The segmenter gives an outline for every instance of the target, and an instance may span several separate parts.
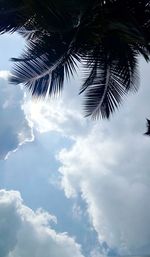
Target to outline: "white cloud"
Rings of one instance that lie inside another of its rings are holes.
[[[9,71],[5,70],[0,70],[0,78],[5,79],[7,80],[10,74]]]
[[[37,257],[47,257],[51,256],[56,257],[82,257],[80,246],[76,243],[74,239],[70,237],[65,233],[56,233],[51,227],[49,223],[55,221],[55,217],[43,211],[39,210],[35,212],[23,204],[20,194],[16,191],[12,191],[0,190],[0,257],[30,257],[28,256]]]
[[[66,136],[74,139],[77,136],[84,135],[90,129],[91,125],[84,117],[82,110],[81,98],[78,94],[79,89],[81,82],[77,76],[74,81],[73,79],[69,82],[65,82],[65,86],[64,90],[60,96],[56,98],[50,98],[42,100],[34,100],[32,99],[24,104],[24,109],[30,121],[33,122],[35,128],[41,133],[51,131],[56,131]]]
[[[75,143],[71,149],[63,149],[57,157],[61,163],[59,171],[62,176],[61,184],[65,191],[67,197],[74,197],[78,194],[81,194],[83,199],[86,201],[90,218],[93,225],[99,236],[101,242],[105,241],[112,248],[116,248],[120,254],[150,254],[150,246],[149,242],[150,236],[150,203],[149,199],[150,191],[150,178],[149,174],[150,160],[149,156],[150,150],[150,138],[142,135],[146,129],[146,122],[145,117],[149,117],[149,99],[150,93],[149,82],[150,78],[148,72],[149,66],[142,67],[142,86],[138,94],[129,97],[124,105],[116,115],[109,122],[105,121],[99,121],[93,127],[90,132],[76,137]]]
[[[80,207],[81,206],[76,203],[74,203],[72,210],[73,217],[78,220],[81,220],[84,213],[83,212],[82,208]]]
[[[76,101],[78,95],[69,92],[65,92],[62,100],[56,101],[51,100],[51,103],[26,103],[25,108],[27,114],[29,118],[33,122],[40,132],[52,131],[52,130],[60,132],[66,136],[74,139],[74,144],[71,149],[63,149],[57,156],[61,164],[59,171],[61,175],[61,184],[67,197],[74,197],[79,193],[87,204],[88,213],[92,223],[99,236],[99,240],[108,244],[111,248],[115,248],[121,254],[150,254],[150,248],[149,240],[150,236],[150,203],[149,199],[150,191],[150,180],[149,174],[150,160],[149,156],[150,148],[150,139],[142,135],[146,129],[146,119],[150,114],[149,102],[150,90],[149,83],[150,77],[149,70],[149,66],[142,63],[141,71],[142,82],[141,88],[137,94],[129,97],[120,109],[111,119],[111,121],[100,121],[88,123],[82,116],[80,105],[80,100]],[[99,256],[99,253],[93,251],[93,255]]]
[[[150,252],[149,237],[150,239],[150,201],[149,203],[150,187],[149,172],[150,162],[149,158],[150,146],[148,139],[142,139],[142,136],[134,138],[132,136],[132,145],[121,138],[118,142],[109,138],[105,138],[105,140],[98,136],[99,129],[92,132],[86,139],[79,139],[71,150],[64,150],[60,153],[59,158],[63,165],[60,169],[62,176],[62,185],[67,196],[70,197],[81,192],[83,199],[87,202],[89,215],[94,226],[99,235],[100,241],[106,241],[110,247],[118,247],[121,253],[128,253],[136,254],[140,251],[146,251]]]
[[[30,124],[22,108],[22,105],[24,101],[24,95],[22,90],[17,85],[16,87],[9,84],[8,84],[7,80],[3,79],[7,77],[8,73],[7,71],[1,71],[0,74],[1,79],[2,77],[4,78],[0,80],[0,119],[1,123],[0,130],[0,159],[6,159],[10,153],[11,152],[15,151],[18,147],[20,145],[25,142],[29,141],[33,139],[32,129]]]

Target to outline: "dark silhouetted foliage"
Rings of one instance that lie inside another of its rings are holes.
[[[145,134],[146,135],[150,136],[150,120],[148,118],[147,121],[147,130]]]
[[[39,97],[48,95],[56,94],[62,90],[65,76],[69,78],[76,70],[78,63],[81,63],[83,77],[85,78],[81,87],[80,93],[84,93],[84,103],[85,115],[94,118],[109,118],[110,116],[121,103],[123,98],[131,91],[136,91],[138,88],[138,58],[140,55],[144,57],[146,61],[149,61],[150,49],[150,1],[143,0],[56,0],[1,0],[0,5],[0,31],[1,33],[18,31],[26,40],[26,48],[20,58],[13,58],[15,65],[10,79],[11,83],[18,84],[22,83],[31,91],[34,96]]]

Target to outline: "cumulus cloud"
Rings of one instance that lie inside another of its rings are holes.
[[[84,136],[81,135],[76,137],[74,145],[69,149],[63,149],[57,157],[61,164],[59,171],[62,177],[61,184],[65,192],[67,197],[74,197],[80,193],[87,204],[89,216],[94,227],[98,234],[100,242],[106,242],[110,248],[115,249],[121,254],[150,254],[150,246],[149,242],[150,236],[150,203],[149,199],[150,191],[150,179],[149,174],[150,160],[149,156],[150,150],[150,139],[142,134],[145,130],[145,117],[149,117],[149,97],[150,93],[149,82],[150,78],[148,72],[149,66],[144,65],[142,68],[142,86],[138,94],[129,97],[124,105],[111,121],[100,121]]]
[[[28,121],[23,109],[22,110],[22,105],[24,101],[24,96],[23,92],[20,88],[20,87],[9,85],[6,79],[8,75],[8,71],[0,71],[0,117],[1,121],[0,132],[0,159],[4,159],[7,158],[8,154],[11,152],[16,150],[20,144],[33,139],[32,130],[31,126]]]
[[[62,93],[59,97],[54,98],[50,98],[42,100],[33,100],[28,101],[24,104],[24,108],[25,112],[28,117],[33,123],[35,128],[41,133],[51,131],[56,131],[66,136],[74,139],[77,136],[84,135],[91,128],[91,124],[88,120],[84,118],[84,114],[82,110],[82,106],[81,102],[82,98],[78,94],[81,83],[81,79],[77,76],[74,80],[68,81],[70,82],[65,81],[65,87]]]
[[[55,217],[46,212],[39,210],[35,212],[23,204],[23,201],[18,191],[12,191],[0,190],[0,257],[30,257],[28,256],[37,257],[47,257],[51,256],[56,257],[82,257],[80,246],[76,243],[74,239],[70,237],[65,233],[57,233],[51,228],[50,223],[56,221]]]
[[[150,160],[149,156],[150,148],[150,139],[142,135],[146,129],[146,117],[150,116],[149,107],[149,99],[150,91],[149,82],[150,78],[149,71],[149,65],[141,64],[141,87],[138,94],[130,96],[124,103],[118,112],[112,117],[110,121],[104,121],[90,122],[83,118],[81,110],[81,104],[79,99],[77,102],[77,94],[71,93],[70,89],[65,92],[62,99],[48,103],[34,103],[28,102],[24,107],[29,119],[32,120],[40,132],[50,131],[54,130],[62,133],[66,136],[74,139],[73,146],[69,149],[62,149],[57,158],[60,162],[61,166],[59,170],[61,177],[61,185],[64,190],[67,197],[75,197],[80,194],[86,203],[88,212],[91,222],[98,234],[100,243],[106,242],[110,248],[114,249],[120,254],[125,254],[142,255],[150,253],[150,246],[149,242],[150,234],[150,203],[149,199],[150,191],[150,183],[149,174]],[[99,256],[99,252],[93,250],[93,256]],[[78,210],[74,208],[74,214]]]
[[[150,145],[147,139],[132,139],[132,145],[122,139],[118,142],[109,138],[102,139],[102,137],[96,135],[100,131],[97,129],[92,132],[86,139],[79,139],[73,147],[72,149],[60,151],[59,159],[63,165],[60,169],[62,176],[62,185],[68,198],[76,194],[81,192],[83,199],[87,202],[89,215],[94,226],[99,235],[100,241],[106,241],[111,248],[118,247],[121,253],[130,253],[134,254],[145,253],[142,251],[150,252],[149,240],[150,236],[150,205],[149,201],[150,189],[149,171],[150,163],[149,157]]]

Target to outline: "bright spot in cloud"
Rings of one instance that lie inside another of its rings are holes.
[[[10,72],[6,70],[0,70],[0,78],[2,78],[6,80],[7,80],[10,74]]]

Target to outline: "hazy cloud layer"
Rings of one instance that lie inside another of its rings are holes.
[[[7,80],[8,72],[6,71],[0,71],[0,120],[1,124],[0,129],[0,159],[3,159],[7,157],[8,153],[17,149],[19,145],[20,144],[24,143],[26,141],[32,140],[33,135],[32,134],[32,130],[22,108],[22,105],[24,101],[24,95],[22,90],[17,86],[15,87],[9,84],[8,84]]]
[[[30,257],[28,256],[37,257],[47,257],[51,256],[56,257],[82,257],[80,246],[71,238],[65,233],[56,233],[50,226],[50,222],[56,222],[56,218],[48,213],[42,210],[38,210],[35,212],[23,204],[20,194],[16,191],[10,191],[0,190],[0,257]]]

